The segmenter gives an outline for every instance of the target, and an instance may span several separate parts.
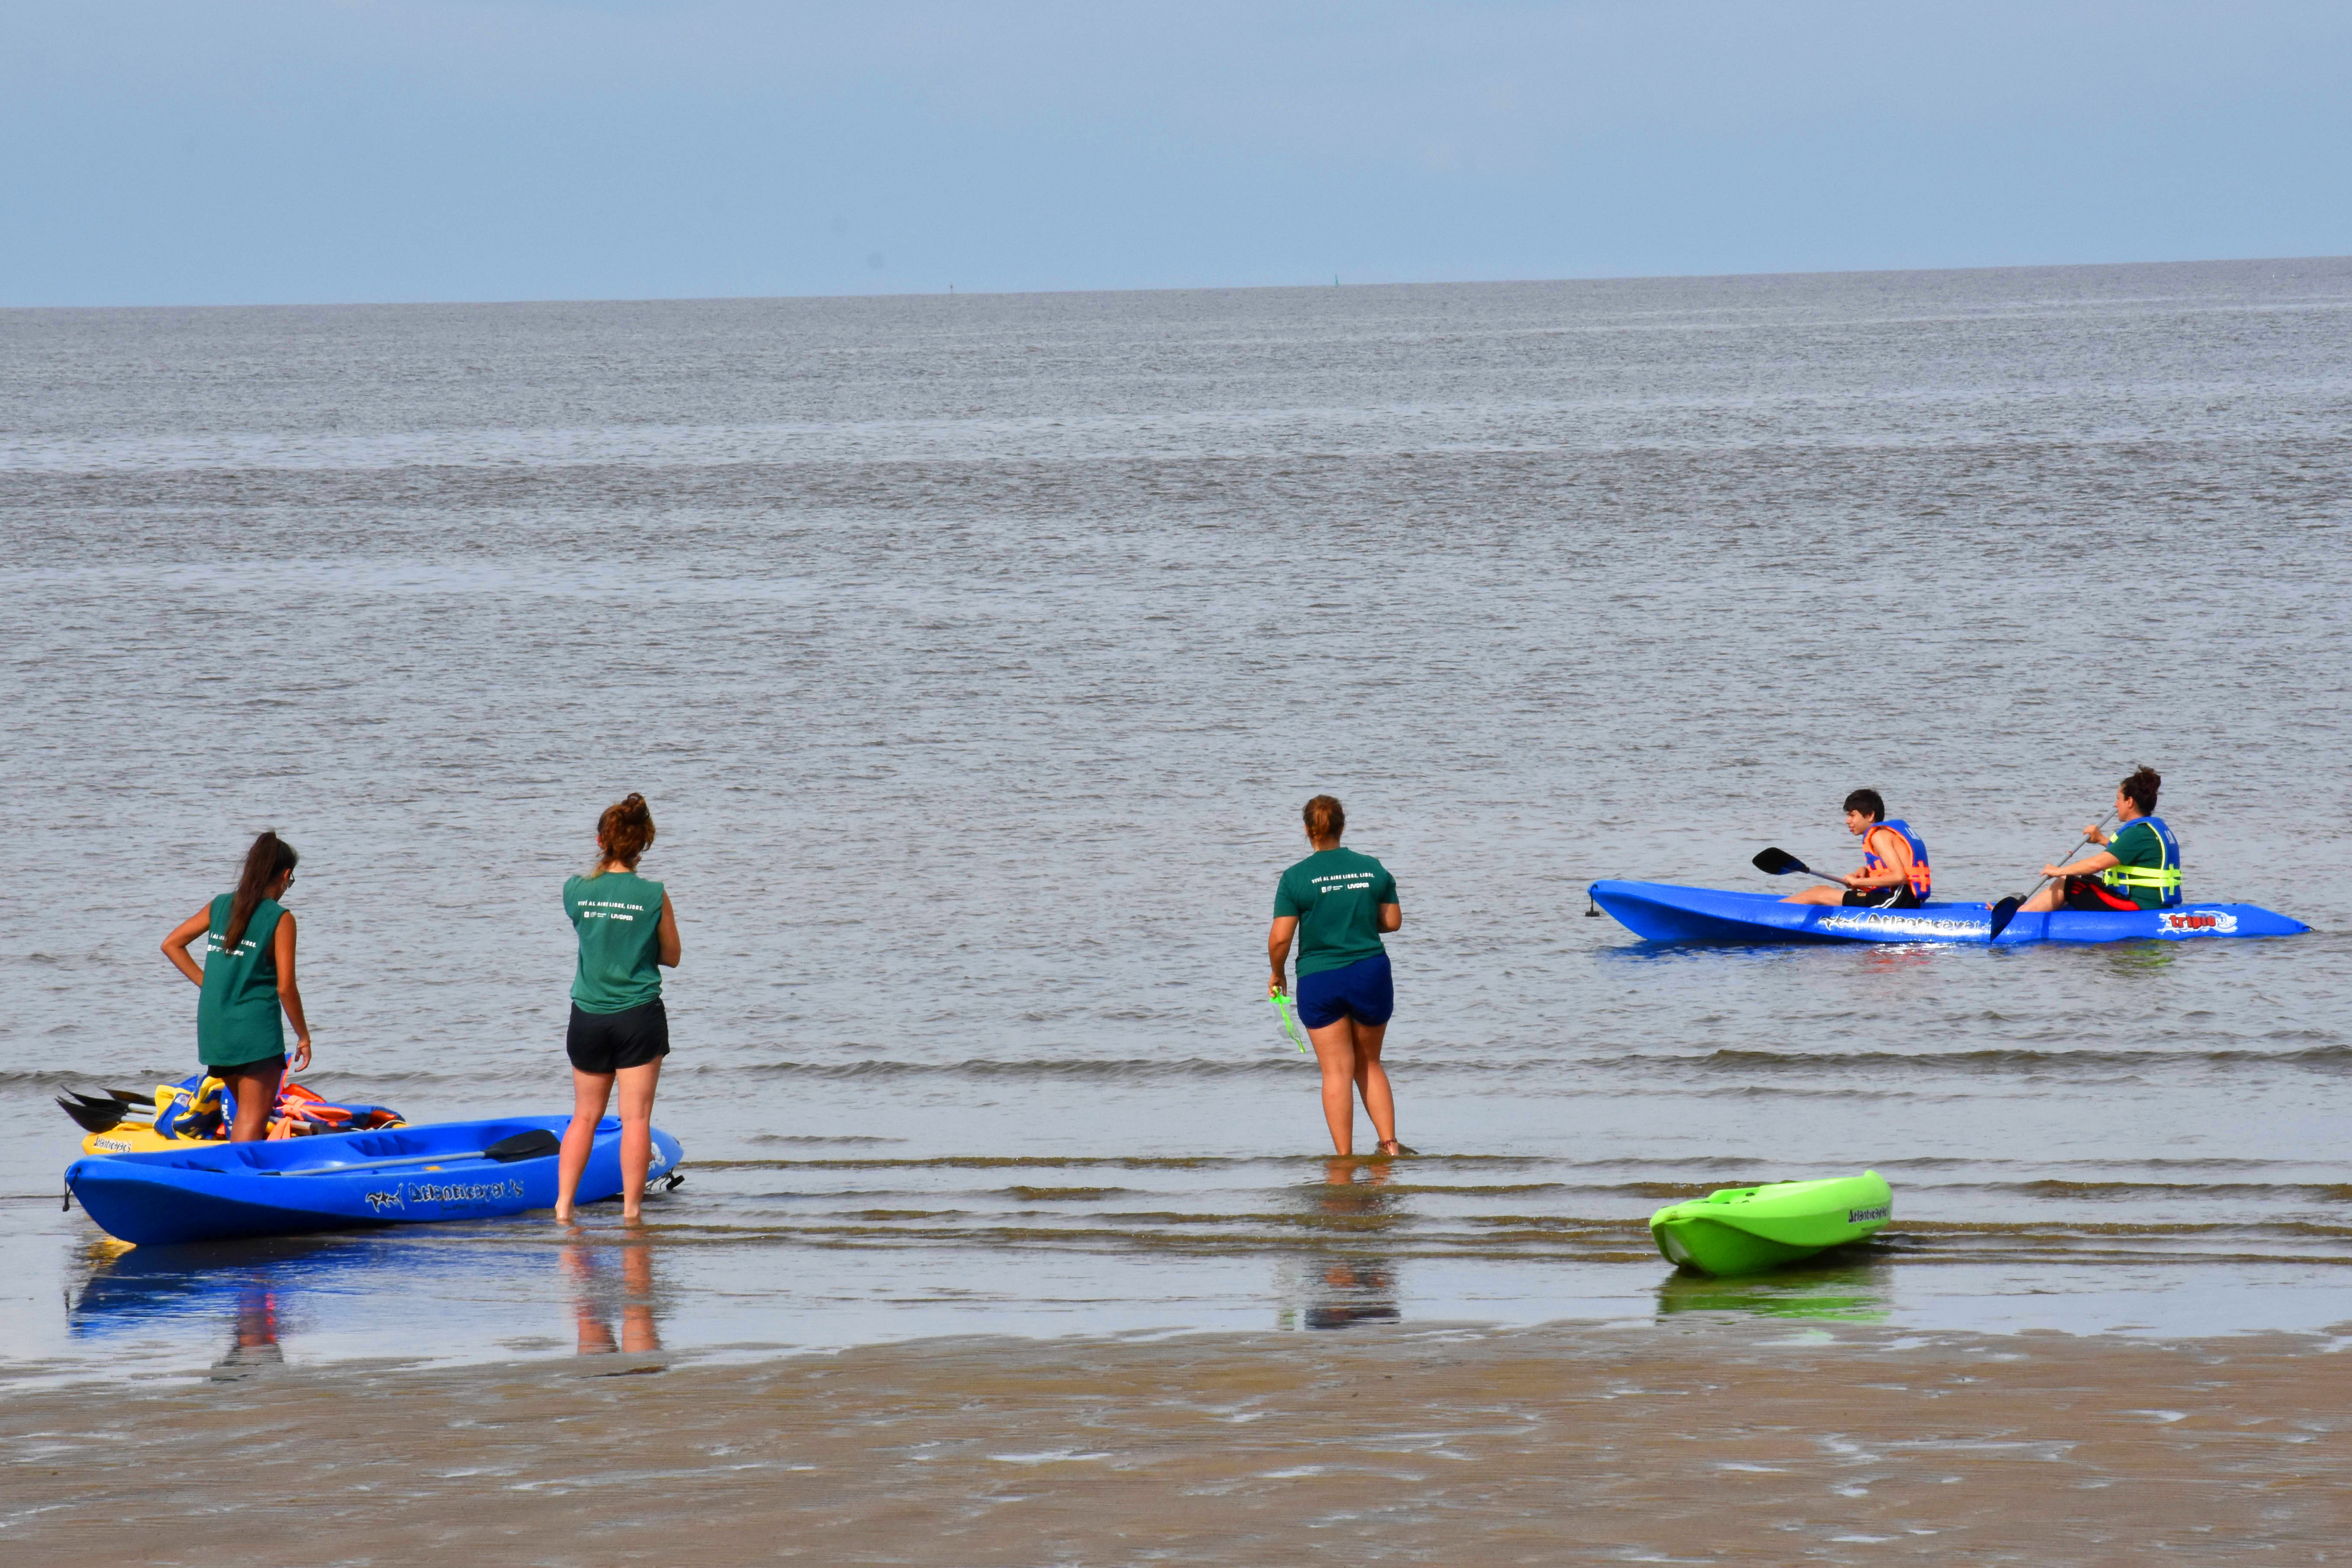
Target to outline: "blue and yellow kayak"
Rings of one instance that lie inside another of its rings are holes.
[[[1830,942],[1987,944],[1990,909],[1988,904],[1931,902],[1910,911],[1789,904],[1776,894],[1698,888],[1656,883],[1603,880],[1591,885],[1592,902],[1636,935],[1653,941],[1763,943]],[[2252,904],[2197,903],[2154,911],[2019,913],[2000,936],[2000,946],[2047,942],[2092,944],[2146,939],[2179,940],[2304,935],[2311,928],[2300,922]]]
[[[117,1239],[142,1246],[447,1220],[493,1218],[553,1207],[558,1161],[553,1152],[500,1162],[487,1152],[524,1134],[562,1135],[569,1116],[525,1116],[438,1124],[241,1144],[221,1143],[78,1159],[66,1171],[67,1188],[101,1228]],[[601,1122],[577,1199],[587,1204],[620,1196],[619,1118]],[[678,1141],[656,1127],[649,1182],[668,1175],[683,1157]]]

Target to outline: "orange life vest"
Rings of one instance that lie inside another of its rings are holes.
[[[1894,862],[1882,857],[1871,847],[1873,840],[1883,831],[1893,831],[1906,848],[1908,857],[1907,882],[1914,895],[1923,904],[1928,900],[1932,885],[1932,875],[1927,846],[1901,820],[1888,819],[1874,824],[1864,836],[1864,863],[1861,874],[1871,875],[1896,868]]]

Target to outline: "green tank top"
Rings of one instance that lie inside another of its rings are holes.
[[[274,954],[274,935],[284,906],[265,898],[255,908],[235,954],[222,948],[235,894],[224,893],[212,901],[197,1024],[199,1061],[207,1067],[240,1065],[283,1056],[286,1048]]]
[[[656,1000],[662,994],[657,965],[660,918],[665,898],[664,885],[628,873],[609,872],[596,876],[573,875],[563,886],[564,906],[578,933],[578,959],[571,996],[582,1011],[596,1014],[618,1013]]]

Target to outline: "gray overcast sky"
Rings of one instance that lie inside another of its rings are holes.
[[[560,3],[540,0],[0,4],[0,305],[778,295],[1617,276],[2352,253],[2352,4],[2280,3],[1596,0],[1554,4],[903,4]]]

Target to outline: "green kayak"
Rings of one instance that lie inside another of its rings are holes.
[[[1664,1256],[1678,1266],[1718,1276],[1753,1273],[1869,1237],[1885,1225],[1891,1217],[1891,1190],[1874,1170],[1859,1176],[1721,1189],[1702,1197],[1662,1208],[1650,1218],[1651,1228]]]

